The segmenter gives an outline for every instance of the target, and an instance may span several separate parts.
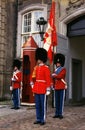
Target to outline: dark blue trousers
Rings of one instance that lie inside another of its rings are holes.
[[[15,108],[20,107],[20,89],[18,87],[17,89],[13,89],[12,94],[12,96],[13,104]]]
[[[43,122],[45,122],[46,114],[46,95],[44,94],[35,94],[35,98],[36,108],[36,120],[42,123]]]
[[[55,107],[56,111],[55,109],[55,115],[58,116],[62,116],[63,114],[64,100],[64,94],[65,90],[55,90]]]

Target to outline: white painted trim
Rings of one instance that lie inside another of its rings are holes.
[[[21,105],[31,106],[35,106],[35,103],[26,103],[22,102]]]
[[[77,10],[71,14],[67,15],[69,16],[64,15],[66,16],[62,19],[61,20],[59,23],[59,33],[65,36],[66,36],[67,32],[67,24],[70,22],[83,14],[85,15],[85,7],[82,8]]]
[[[45,19],[47,19],[47,5],[45,4],[39,4],[35,5],[31,4],[33,5],[28,5],[23,8],[23,9],[18,12],[18,21],[17,25],[18,23],[17,32],[17,40],[16,53],[16,57],[20,57],[21,59],[22,55],[22,50],[21,52],[22,48],[21,46],[22,44],[21,38],[22,24],[22,15],[27,12],[29,11],[38,10],[43,10],[45,12],[44,15]]]
[[[21,49],[25,50],[36,50],[36,48],[32,47],[28,47],[24,48]]]

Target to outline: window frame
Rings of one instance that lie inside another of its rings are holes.
[[[29,7],[25,8],[18,12],[18,23],[19,27],[18,25],[18,29],[17,33],[18,31],[17,36],[17,44],[16,51],[17,49],[16,57],[18,57],[22,58],[22,50],[23,52],[22,48],[23,42],[23,38],[22,37],[26,35],[26,36],[30,35],[29,36],[31,35],[34,36],[35,34],[39,34],[39,31],[38,30],[34,31],[33,30],[33,23],[31,27],[32,31],[30,32],[28,32],[22,33],[22,29],[23,21],[22,20],[24,15],[27,13],[39,11],[43,11],[44,16],[43,16],[46,20],[47,18],[47,5],[46,4],[40,5],[42,4],[38,4],[36,7],[36,5],[32,6],[27,6]],[[33,16],[31,17],[34,17],[34,13]],[[36,39],[35,37],[34,41]]]

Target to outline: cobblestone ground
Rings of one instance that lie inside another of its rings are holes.
[[[34,125],[33,123],[35,120],[35,110],[34,108],[22,107],[18,110],[14,110],[10,109],[10,106],[5,106],[3,107],[4,106],[0,107],[0,130],[44,130],[42,129],[47,130],[85,130],[85,106],[74,107],[70,106],[65,106],[64,111],[64,118],[60,120],[61,119],[56,119],[52,118],[54,114],[55,108],[53,108],[49,107],[48,110],[47,114],[46,123],[45,125],[41,126],[38,124],[39,125]]]

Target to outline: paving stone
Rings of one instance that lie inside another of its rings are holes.
[[[42,129],[47,130],[85,130],[85,106],[73,107],[75,106],[65,106],[64,111],[64,118],[60,120],[61,119],[54,118],[56,119],[52,118],[54,114],[55,110],[55,108],[52,108],[50,105],[47,112],[46,123],[45,125],[41,126],[38,124],[39,125],[34,125],[33,123],[35,120],[35,109],[33,108],[26,107],[21,106],[21,109],[17,110],[9,109],[12,108],[8,105],[6,106],[4,106],[0,107],[0,130],[44,130]]]

